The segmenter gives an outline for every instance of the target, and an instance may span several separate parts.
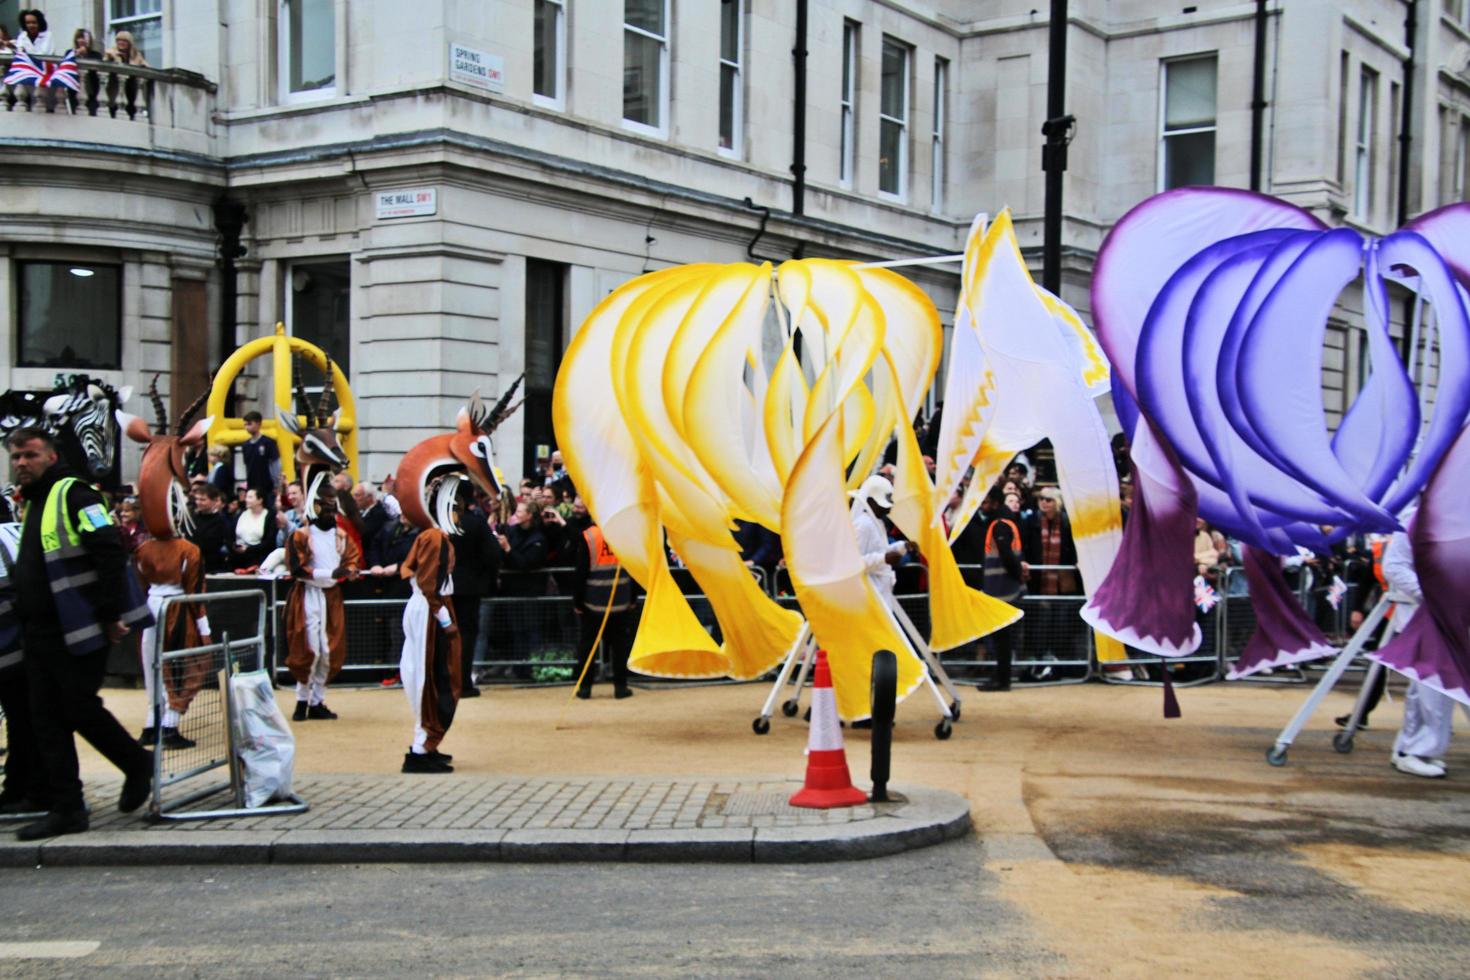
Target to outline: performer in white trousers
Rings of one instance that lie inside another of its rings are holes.
[[[1444,757],[1450,742],[1455,700],[1414,680],[1406,696],[1403,723],[1394,744],[1391,760],[1393,767],[1403,773],[1428,778],[1443,778],[1445,774]],[[1390,589],[1422,604],[1423,597],[1414,563],[1409,535],[1403,531],[1393,534],[1384,551],[1383,572]],[[1417,606],[1396,608],[1391,628],[1394,633],[1401,632],[1417,611]],[[1402,519],[1407,526],[1409,516]]]
[[[405,608],[403,619],[404,642],[400,662],[400,677],[414,717],[413,741],[401,767],[404,773],[452,773],[451,757],[437,749],[454,718],[462,687],[460,642],[452,604],[455,555],[447,534],[433,526],[420,532],[408,557],[400,564],[400,575],[411,583],[413,593]]]

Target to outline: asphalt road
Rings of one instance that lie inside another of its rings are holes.
[[[1105,905],[1064,910],[1078,930],[1039,929],[1007,888],[1006,875],[1037,859],[1002,834],[990,845],[974,838],[882,860],[823,865],[409,865],[16,870],[0,872],[0,975],[34,977],[97,975],[146,978],[249,976],[719,975],[724,976],[1158,976],[1160,963],[1145,947],[1112,949],[1107,968],[1094,973],[1096,934],[1081,924],[1116,913]],[[1173,945],[1186,951],[1206,947],[1217,953],[1198,963],[1204,973],[1231,961],[1235,944],[1315,943],[1360,960],[1342,976],[1463,977],[1470,941],[1464,911],[1416,912],[1390,906],[1283,857],[1271,841],[1253,847],[1227,836],[1202,849],[1197,833],[1165,828],[1146,834],[1098,835],[1083,842],[1096,851],[1075,868],[1115,874],[1142,867],[1188,886],[1226,889],[1195,915]],[[1292,960],[1267,958],[1241,958],[1240,976],[1289,975]],[[1175,917],[1161,907],[1136,910],[1167,934]],[[1055,856],[1041,859],[1058,869],[1068,864]]]

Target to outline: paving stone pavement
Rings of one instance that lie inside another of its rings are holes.
[[[179,863],[224,863],[461,860],[651,860],[802,861],[871,857],[933,844],[970,831],[969,804],[956,794],[920,787],[893,787],[893,801],[826,810],[790,807],[786,801],[801,783],[781,777],[735,779],[711,777],[653,778],[563,777],[559,778],[368,775],[317,775],[298,778],[294,790],[311,804],[309,811],[293,814],[156,822],[116,812],[119,781],[92,781],[87,790],[93,818],[91,832],[26,845],[5,834],[0,842],[0,865]],[[222,792],[178,811],[183,814],[229,807],[230,794]]]

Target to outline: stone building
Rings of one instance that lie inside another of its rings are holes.
[[[549,388],[566,339],[602,296],[641,271],[686,261],[829,256],[880,259],[955,253],[975,212],[1012,207],[1029,258],[1039,264],[1044,199],[1040,155],[1047,82],[1047,8],[1030,0],[275,0],[57,0],[45,6],[58,53],[85,26],[105,45],[127,28],[153,68],[88,65],[78,107],[17,104],[0,114],[0,386],[47,388],[56,372],[83,370],[137,386],[159,371],[178,400],[193,396],[224,352],[281,322],[342,358],[359,400],[365,473],[379,479],[426,429],[445,427],[473,387],[492,393],[524,370],[530,400],[499,437],[506,472],[515,475],[550,437]],[[1408,215],[1464,197],[1470,102],[1468,0],[1279,0],[1165,5],[1144,0],[1072,0],[1068,33],[1067,109],[1077,120],[1065,190],[1064,295],[1086,313],[1088,270],[1109,225],[1137,201],[1166,186],[1195,182],[1250,186],[1255,158],[1259,188],[1367,232],[1386,233]],[[1323,396],[1330,412],[1359,385],[1362,363],[1350,296],[1330,328]],[[948,318],[957,288],[955,266],[908,268]],[[242,412],[270,389],[257,375],[237,388]],[[13,28],[20,3],[0,0],[0,20]],[[1264,105],[1253,108],[1258,65]],[[806,49],[804,81],[792,49]]]

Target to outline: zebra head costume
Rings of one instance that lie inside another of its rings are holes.
[[[19,427],[41,428],[56,438],[60,455],[71,469],[88,481],[100,484],[104,489],[113,490],[120,484],[119,449],[120,430],[113,414],[131,394],[131,388],[114,389],[104,381],[83,374],[61,379],[49,394],[12,390],[0,395],[0,438]]]

